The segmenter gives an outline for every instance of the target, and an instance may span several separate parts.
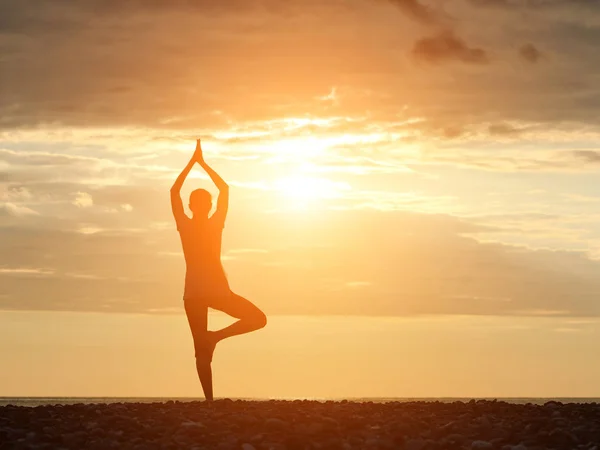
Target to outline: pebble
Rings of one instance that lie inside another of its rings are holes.
[[[427,444],[425,440],[421,439],[411,439],[406,442],[405,446],[405,450],[421,450],[425,448]]]
[[[181,423],[180,427],[182,428],[195,429],[204,429],[205,427],[202,423],[189,421],[187,421],[182,423]]]
[[[287,425],[286,422],[280,419],[276,418],[268,418],[265,423],[267,427],[274,429],[281,429],[285,427]]]
[[[600,439],[600,405],[550,402],[543,405],[506,403],[501,401],[437,402],[378,402],[258,401],[238,401],[226,400],[210,404],[198,401],[186,402],[53,405],[34,407],[0,406],[0,448],[119,449],[151,450],[155,449],[278,450],[334,449],[343,450],[392,450],[471,449],[526,450],[550,448],[558,450],[597,450]]]

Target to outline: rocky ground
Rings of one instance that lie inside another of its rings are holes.
[[[549,402],[544,405],[519,405],[496,401],[471,401],[467,403],[409,402],[374,403],[298,401],[241,401],[219,400],[213,403],[193,402],[84,404],[26,407],[8,406],[0,407],[0,449],[235,449],[246,450],[277,449],[395,449],[418,450],[441,449],[495,449],[516,450],[539,449],[600,449],[600,404],[565,404]]]

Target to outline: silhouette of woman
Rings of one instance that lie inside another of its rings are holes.
[[[185,309],[194,343],[197,372],[207,401],[213,401],[213,391],[211,361],[216,344],[223,339],[257,330],[265,326],[267,321],[265,314],[250,301],[232,292],[221,263],[221,249],[222,233],[228,209],[229,197],[229,187],[225,182],[204,160],[201,143],[198,138],[195,152],[172,186],[171,191],[171,203],[173,213],[181,239],[186,265],[185,287],[183,296]],[[211,194],[203,189],[194,190],[190,196],[189,207],[193,214],[191,219],[185,214],[180,194],[181,187],[195,163],[199,164],[208,174],[219,190],[216,211],[209,217],[212,206]],[[229,326],[217,331],[208,331],[208,307],[224,312],[239,320]]]

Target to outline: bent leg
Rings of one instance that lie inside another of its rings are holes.
[[[198,301],[190,300],[185,300],[185,308],[186,314],[193,338],[195,353],[197,372],[207,401],[213,401],[213,395],[212,370],[211,368],[212,354],[215,346],[211,344],[207,328],[208,324],[208,306]]]
[[[266,326],[267,320],[266,316],[258,307],[248,300],[232,292],[231,295],[214,300],[209,306],[214,309],[221,311],[239,320],[229,326],[217,331],[211,333],[216,342],[233,336],[248,333],[257,330]]]

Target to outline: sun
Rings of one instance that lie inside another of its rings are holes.
[[[350,186],[346,183],[333,181],[328,179],[301,175],[294,175],[278,179],[274,183],[275,191],[282,195],[285,201],[291,202],[291,206],[300,206],[305,207],[309,204],[324,199],[330,199],[342,197],[345,191],[350,190]]]

